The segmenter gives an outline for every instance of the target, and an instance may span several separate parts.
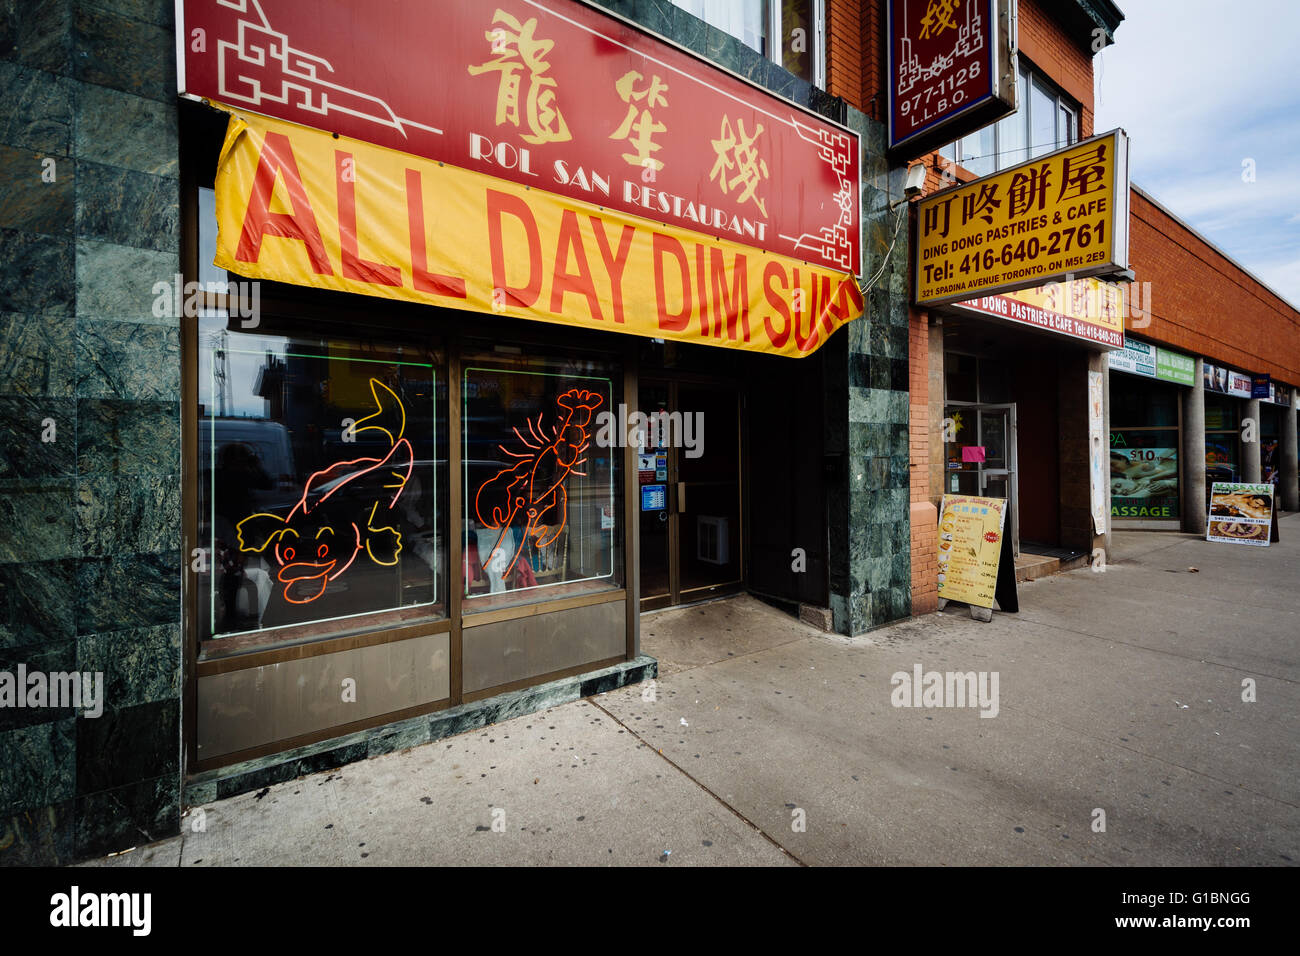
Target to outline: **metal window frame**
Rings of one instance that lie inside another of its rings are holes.
[[[182,585],[182,773],[186,776],[418,715],[634,658],[640,653],[639,552],[635,448],[627,445],[619,455],[623,501],[622,587],[592,594],[542,599],[478,614],[463,606],[459,577],[463,563],[461,536],[451,532],[463,511],[461,482],[449,482],[447,515],[440,520],[447,533],[446,563],[447,597],[442,614],[409,621],[400,608],[377,612],[347,630],[323,632],[320,622],[302,625],[287,643],[278,634],[263,641],[253,639],[223,650],[221,639],[199,640],[198,589],[190,568],[191,550],[204,544],[198,537],[199,424],[192,415],[198,404],[198,317],[180,318],[181,402],[182,544],[180,566]],[[298,738],[271,742],[242,752],[200,760],[197,752],[198,682],[200,677],[445,632],[449,635],[449,693],[446,698],[348,725],[323,728]],[[625,646],[623,655],[468,693],[463,688],[463,637],[474,625],[571,609],[588,603],[624,603]],[[464,346],[463,322],[460,312],[399,304],[373,305],[378,301],[356,296],[377,309],[370,326],[374,334],[440,340],[448,379],[447,444],[449,472],[458,474],[462,450],[460,440],[460,376]],[[514,323],[504,334],[515,344],[598,355],[622,368],[622,402],[634,404],[638,393],[637,339],[574,342],[571,330],[554,325],[542,327]],[[197,167],[195,145],[182,136],[180,261],[184,281],[198,279],[199,241],[198,188],[208,185]],[[339,310],[345,307],[343,298],[324,306],[308,291],[279,284],[263,302],[264,312],[292,319],[322,320],[340,329],[347,328]],[[204,307],[228,307],[228,295],[204,294]],[[411,328],[417,309],[423,321]]]
[[[813,31],[813,85],[825,91],[827,82],[826,71],[827,52],[826,47],[826,11],[825,0],[811,0],[811,12]],[[781,27],[781,0],[768,0],[768,14],[767,23],[769,38],[767,58],[778,66],[783,66],[783,31]]]
[[[1019,59],[1019,73],[1025,76],[1027,94],[1015,113],[1010,114],[1002,119],[1019,118],[1023,113],[1025,132],[1025,150],[1032,152],[1032,96],[1028,95],[1032,90],[1032,84],[1036,80],[1046,87],[1053,99],[1055,144],[1049,152],[1061,149],[1072,145],[1081,139],[1080,120],[1082,106],[1065,94],[1062,88],[1045,73],[1038,69],[1022,55]],[[1000,172],[1014,164],[1004,164],[1000,127],[1003,119],[992,124],[994,143],[994,173]],[[966,158],[963,154],[962,141],[967,137],[961,137],[950,144],[953,148],[955,165],[963,166]],[[1067,131],[1064,140],[1060,128],[1060,113],[1063,108],[1069,113],[1072,130]]]

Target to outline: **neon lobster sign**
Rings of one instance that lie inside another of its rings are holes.
[[[479,487],[475,496],[475,513],[482,527],[500,531],[489,555],[496,553],[511,526],[522,516],[525,523],[523,533],[516,539],[503,572],[503,578],[511,574],[530,538],[538,548],[545,547],[557,540],[567,525],[568,509],[566,482],[570,475],[587,476],[577,467],[588,461],[584,455],[591,442],[591,425],[595,410],[604,402],[599,393],[573,387],[556,398],[557,414],[548,439],[542,424],[542,413],[526,421],[530,437],[525,437],[516,425],[512,430],[526,451],[512,451],[502,444],[497,447],[516,462],[504,467]]]

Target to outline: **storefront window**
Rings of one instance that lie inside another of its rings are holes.
[[[982,357],[979,361],[979,402],[983,404],[998,403],[1009,403],[1011,399],[1011,370],[1006,362]]]
[[[386,611],[418,609],[418,618],[442,614],[445,607],[445,551],[440,522],[446,489],[445,380],[439,356],[424,348],[365,339],[267,334],[239,331],[219,312],[199,319],[198,350],[199,539],[205,545],[199,564],[200,638],[209,639],[333,621],[311,633],[332,634],[364,624],[356,619]]]
[[[1005,361],[986,357],[980,358],[963,353],[944,352],[945,403],[971,403],[990,404],[1009,403],[1011,399],[1011,369]]]
[[[1179,501],[1178,430],[1171,429],[1112,428],[1110,441],[1111,513],[1114,518],[1158,519],[1177,519],[1180,514]]]
[[[1179,394],[1177,387],[1122,373],[1111,374],[1111,422],[1133,427],[1177,426],[1179,422]]]
[[[464,589],[467,612],[622,587],[621,451],[617,425],[621,378],[614,363],[584,358],[548,358],[509,347],[465,355],[463,377],[463,479]]]
[[[1116,374],[1111,376],[1111,413],[1110,454],[1111,514],[1113,518],[1146,520],[1175,519],[1180,516],[1179,469],[1178,391],[1175,387],[1135,376]]]
[[[1207,487],[1215,481],[1236,482],[1241,481],[1241,466],[1239,422],[1239,401],[1230,397],[1213,395],[1207,392],[1204,397],[1206,460],[1206,477]]]
[[[977,359],[973,356],[957,353],[945,353],[944,360],[945,386],[945,402],[950,403],[956,402],[973,403],[978,402],[977,369]]]
[[[1261,468],[1261,478],[1264,483],[1277,483],[1280,479],[1279,472],[1281,463],[1280,454],[1280,439],[1283,413],[1281,408],[1265,402],[1261,402],[1260,416]]]
[[[224,288],[229,274],[215,265],[217,237],[217,223],[215,207],[215,191],[211,188],[199,187],[197,191],[199,252],[198,259],[198,281],[206,287],[214,289]]]

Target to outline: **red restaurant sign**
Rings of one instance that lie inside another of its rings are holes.
[[[845,272],[860,273],[858,135],[816,116],[608,15],[568,0],[528,0],[411,2],[335,0],[182,0],[178,31],[180,92],[361,140]]]
[[[1014,108],[1014,70],[1009,70],[1011,91],[1003,95],[1010,103],[999,101],[1001,74],[1008,72],[1009,45],[999,21],[996,0],[888,0],[889,74],[890,88],[889,136],[890,150],[906,146],[910,155],[919,155],[927,145],[942,145],[986,125]]]

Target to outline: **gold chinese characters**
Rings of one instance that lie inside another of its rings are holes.
[[[660,107],[667,107],[668,103],[663,94],[670,88],[655,74],[642,90],[636,87],[643,79],[642,73],[630,69],[614,85],[619,95],[628,108],[625,118],[609,139],[626,139],[634,149],[634,153],[623,153],[622,158],[631,165],[660,172],[664,167],[664,163],[650,154],[661,149],[660,145],[653,142],[653,135],[667,131],[664,123],[654,121],[651,110]],[[641,103],[638,117],[638,103]]]
[[[497,126],[509,123],[518,128],[521,122],[520,101],[523,92],[523,120],[529,131],[522,134],[523,141],[534,144],[570,141],[572,136],[557,103],[557,81],[546,75],[551,66],[547,59],[554,45],[553,41],[538,39],[535,35],[538,20],[532,17],[523,23],[507,12],[497,8],[492,24],[504,24],[484,33],[491,44],[492,59],[476,66],[468,66],[468,72],[475,76],[494,71],[500,74],[495,120]],[[524,90],[525,72],[528,86]]]
[[[717,158],[709,174],[710,181],[717,179],[724,194],[738,187],[737,201],[741,203],[752,200],[763,215],[767,215],[765,201],[754,194],[762,180],[770,178],[766,162],[760,158],[754,144],[765,128],[759,122],[751,135],[747,135],[743,118],[736,123],[739,134],[734,131],[729,117],[723,116],[719,138],[711,141]]]

